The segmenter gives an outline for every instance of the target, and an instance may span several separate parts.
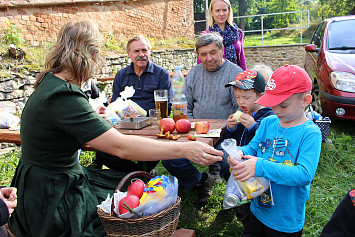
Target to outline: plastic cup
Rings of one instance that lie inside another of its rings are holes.
[[[160,126],[158,126],[161,119],[160,110],[154,109],[150,109],[149,111],[149,115],[151,126],[151,128],[157,128]]]

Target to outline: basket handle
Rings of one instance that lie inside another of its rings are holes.
[[[315,120],[314,117],[314,111],[312,105],[310,104],[309,106],[311,114],[312,118],[311,116],[313,122]]]
[[[144,171],[135,171],[128,174],[123,178],[121,180],[118,184],[118,185],[115,190],[115,194],[118,190],[119,192],[124,185],[125,185],[128,180],[130,180],[135,177],[140,176],[144,176],[150,179],[154,177],[149,173]],[[117,216],[115,212],[114,211],[114,196],[112,197],[111,210],[111,215],[113,216]]]

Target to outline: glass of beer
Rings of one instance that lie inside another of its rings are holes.
[[[168,116],[168,90],[155,90],[154,93],[155,105],[157,110],[160,110],[161,117],[163,118],[167,118]]]

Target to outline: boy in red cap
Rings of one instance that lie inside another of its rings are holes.
[[[312,101],[311,91],[312,87],[312,82],[305,70],[295,65],[285,65],[274,72],[268,82],[265,90],[265,94],[258,99],[256,103],[266,107],[271,107],[275,114],[262,120],[261,124],[254,137],[248,145],[240,148],[240,155],[247,161],[241,162],[235,162],[229,156],[228,161],[232,169],[236,170],[234,174],[235,178],[244,181],[252,177],[264,177],[271,180],[271,192],[267,192],[252,201],[250,208],[252,214],[250,219],[251,229],[251,236],[301,236],[304,224],[306,210],[305,206],[310,194],[310,185],[316,171],[320,155],[322,138],[319,128],[311,121],[306,118],[304,110]]]
[[[266,117],[274,114],[271,108],[254,103],[265,93],[265,80],[262,74],[255,70],[245,70],[237,75],[234,81],[227,83],[225,87],[233,86],[233,89],[237,99],[238,106],[243,112],[235,112],[240,114],[236,117],[234,113],[228,117],[225,133],[224,131],[223,139],[234,138],[238,146],[245,146],[251,141],[260,125],[261,121]],[[246,203],[236,208],[236,215],[243,225],[244,226],[243,237],[250,236],[250,203]],[[222,175],[227,181],[230,175],[229,170],[229,166],[225,160],[209,165],[210,173],[213,168],[219,164],[221,164],[220,173],[223,174],[227,173],[227,175]]]

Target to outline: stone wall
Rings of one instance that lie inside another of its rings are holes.
[[[36,45],[42,42],[50,42],[55,38],[59,29],[63,24],[71,19],[83,20],[88,19],[94,20],[100,27],[101,32],[105,35],[115,35],[121,38],[128,38],[137,34],[141,34],[155,38],[185,37],[190,38],[194,37],[193,0],[90,0],[64,0],[60,1],[48,0],[13,0],[9,1],[0,1],[0,29],[6,27],[6,19],[21,29],[23,35],[27,42]]]
[[[182,71],[187,71],[196,65],[196,55],[193,49],[179,49],[175,50],[157,51],[152,51],[152,54],[150,60],[154,63],[165,68],[170,72],[174,72],[175,66],[180,66]],[[94,77],[94,81],[98,78],[106,77],[110,76],[114,76],[116,72],[125,67],[131,64],[131,61],[126,54],[124,55],[120,55],[108,57],[106,58],[106,62],[100,73],[99,73]],[[109,98],[112,94],[112,81],[104,82],[97,82],[96,80],[96,84],[106,93]]]
[[[244,47],[247,65],[247,68],[251,68],[257,64],[264,64],[269,66],[274,70],[286,64],[293,64],[302,67],[304,66],[304,62],[305,50],[304,51],[305,44],[299,44],[295,45],[271,46]],[[154,51],[152,53],[151,60],[152,62],[165,68],[169,71],[173,71],[176,66],[180,66],[182,71],[187,71],[196,65],[196,55],[194,49],[176,49],[178,50]],[[125,53],[124,55],[111,56],[106,58],[106,63],[102,71],[95,77],[105,77],[113,75],[114,73],[130,64],[132,62]]]
[[[196,63],[196,55],[193,49],[175,49],[177,50],[156,51],[152,51],[150,59],[152,62],[167,69],[169,72],[174,71],[175,66],[180,66],[182,71],[187,71],[191,69]],[[105,77],[110,76],[114,74],[119,70],[129,65],[130,65],[131,61],[126,54],[122,55],[118,55],[114,56],[106,57],[106,61],[105,65],[100,73],[95,77]]]
[[[244,48],[247,64],[247,68],[251,68],[258,64],[264,64],[271,67],[273,71],[286,64],[290,64],[297,65],[303,68],[304,64],[305,49],[304,51],[305,44],[299,44],[295,45],[269,46],[246,47]],[[188,49],[184,50],[156,51],[152,52],[151,61],[165,68],[169,71],[174,71],[174,66],[180,66],[182,71],[187,71],[196,65],[196,55],[193,49]],[[96,78],[111,76],[117,71],[131,63],[130,59],[125,55],[119,55],[115,57],[110,57],[106,59],[106,64],[103,68],[102,72],[97,75]],[[110,98],[112,92],[112,82],[99,82],[98,84]]]
[[[21,64],[13,62],[4,62],[0,56],[1,65],[0,69],[0,101],[8,101],[14,103],[18,112],[22,111],[23,108],[28,98],[34,90],[33,85],[35,81],[35,77],[38,71],[32,71],[28,70]]]
[[[257,64],[264,64],[271,67],[273,71],[286,64],[290,64],[297,65],[303,68],[304,67],[305,49],[304,49],[306,44],[296,44],[294,45],[268,46],[260,46],[246,47],[244,48],[245,52],[246,60],[247,64],[247,68],[251,68]]]

